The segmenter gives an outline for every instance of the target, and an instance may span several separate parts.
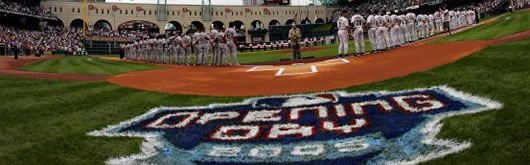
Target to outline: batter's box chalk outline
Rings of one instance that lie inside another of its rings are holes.
[[[262,66],[257,66],[253,67],[250,69],[245,72],[261,71],[265,71],[278,70],[278,68],[275,68],[271,65],[266,65]],[[258,69],[260,68],[264,68],[266,67],[270,67],[272,68],[264,69]]]
[[[350,63],[350,61],[346,59],[342,58],[338,58],[340,59],[332,59],[328,60],[318,63],[314,64],[317,66],[327,66],[332,65],[345,64]]]
[[[317,67],[315,65],[311,65],[310,67],[311,71],[310,72],[306,72],[290,73],[286,73],[288,74],[283,73],[285,70],[285,68],[281,68],[275,75],[276,76],[284,76],[299,75],[306,74],[317,73],[318,71]]]
[[[350,63],[350,61],[346,59],[342,58],[338,58],[336,59],[332,59],[314,63],[310,65],[308,64],[298,63],[295,65],[291,65],[289,66],[302,67],[305,65],[309,65],[309,67],[310,71],[308,72],[285,73],[289,68],[286,67],[288,66],[275,66],[271,65],[255,66],[247,70],[246,72],[267,71],[277,71],[275,75],[273,76],[284,76],[301,75],[306,74],[317,73],[318,71],[317,67],[323,66],[327,66]]]

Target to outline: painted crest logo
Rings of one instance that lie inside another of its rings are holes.
[[[394,92],[378,92],[356,93],[337,92],[284,96],[254,98],[233,104],[218,104],[201,107],[162,107],[153,109],[143,115],[107,128],[88,133],[92,136],[119,136],[142,137],[146,141],[141,145],[142,153],[108,160],[107,164],[281,164],[413,164],[444,156],[448,154],[460,151],[471,146],[470,142],[461,142],[434,138],[441,128],[440,120],[449,116],[472,113],[501,108],[502,104],[486,99],[466,94],[445,86]]]

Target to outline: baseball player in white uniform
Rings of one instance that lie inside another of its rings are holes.
[[[169,50],[168,52],[168,41],[165,37],[160,39],[161,41],[160,40],[161,49],[161,53],[162,59],[163,57],[162,63],[169,63],[171,58],[170,54],[168,54]]]
[[[159,55],[157,52],[158,46],[157,41],[158,43],[157,39],[158,40],[155,36],[155,38],[151,39],[151,51],[150,55],[152,58],[152,60],[150,61],[157,62],[158,58],[158,54]]]
[[[136,59],[138,60],[142,60],[145,58],[143,58],[145,54],[144,51],[144,40],[142,39],[141,38],[139,42],[138,40],[138,47],[139,47],[137,51],[138,51],[138,54]]]
[[[200,33],[198,29],[191,37],[192,37],[192,43],[193,49],[195,53],[195,64],[199,64],[199,58],[200,54],[202,54],[200,47],[199,39],[200,37]]]
[[[183,56],[182,62],[183,64],[187,64],[187,65],[191,64],[191,57],[193,53],[192,50],[192,42],[193,42],[191,37],[189,33],[187,34],[183,34],[181,43],[183,51],[182,58]]]
[[[390,17],[390,33],[392,44],[392,46],[396,47],[401,45],[401,39],[400,41],[401,35],[401,29],[399,23],[400,25],[400,21],[399,18],[396,14],[392,14]]]
[[[222,28],[220,28],[217,32],[214,37],[215,37],[213,41],[216,46],[216,53],[214,56],[213,66],[214,65],[219,65],[217,66],[223,65],[226,63],[225,58],[226,60],[227,47],[225,37],[224,29]]]
[[[472,25],[475,24],[475,12],[472,10],[468,10],[467,13],[467,19],[468,25]]]
[[[450,25],[450,29],[456,29],[456,19],[455,12],[453,10],[449,10],[448,12],[449,16],[449,20],[448,18]]]
[[[435,27],[436,27],[435,31],[438,33],[443,32],[442,16],[441,14],[443,13],[439,11],[436,11],[433,16],[435,21]]]
[[[176,64],[182,64],[185,58],[184,57],[184,50],[182,46],[182,38],[180,34],[181,33],[177,34],[172,42],[172,45],[174,45],[174,60]]]
[[[376,23],[377,27],[376,34],[376,48],[379,52],[380,51],[384,50],[390,47],[388,32],[387,23],[385,18],[380,14],[375,16]]]
[[[424,39],[425,37],[425,33],[426,29],[425,31],[424,15],[420,14],[418,14],[416,18],[416,27],[419,40],[420,39]]]
[[[199,54],[197,64],[204,65],[208,64],[207,63],[208,54],[210,51],[210,35],[203,31],[205,30],[200,30],[202,31],[199,33],[198,44]]]
[[[168,59],[167,63],[172,64],[177,64],[177,53],[175,41],[176,40],[176,36],[172,35],[165,41],[167,42],[166,53],[168,57]]]
[[[124,51],[123,52],[123,58],[128,59],[129,57],[129,45],[131,44],[120,44],[119,47],[120,51]],[[121,52],[120,53],[120,59],[121,57]]]
[[[239,65],[237,55],[237,46],[234,39],[236,35],[236,30],[232,27],[231,27],[226,30],[225,31],[224,35],[226,42],[227,48],[227,52],[226,54],[227,58],[226,62],[227,61],[229,65]]]
[[[338,18],[337,23],[338,34],[339,44],[338,51],[339,57],[343,58],[343,55],[347,55],[348,53],[348,42],[349,38],[348,31],[350,27],[347,19],[348,13],[345,9],[341,14],[341,17]]]
[[[363,27],[366,22],[366,20],[359,14],[358,13],[357,9],[351,19],[351,21],[352,25],[354,29],[353,36],[355,42],[355,46],[356,56],[365,53],[364,36],[364,34]]]
[[[152,55],[154,59],[153,61],[156,63],[160,62],[160,56],[161,54],[159,52],[159,40],[158,38],[154,38],[153,40]]]
[[[455,24],[457,30],[459,28],[462,27],[462,15],[460,11],[461,10],[456,10],[455,13],[455,17],[456,21]]]
[[[460,28],[466,26],[467,26],[467,12],[463,10],[460,10],[458,16],[459,16],[460,24],[459,23],[460,27]]]
[[[133,60],[139,60],[139,59],[141,55],[141,44],[140,46],[139,41],[135,41],[134,45],[135,49],[135,51],[133,56]]]
[[[408,22],[407,24],[408,30],[410,34],[410,37],[409,42],[412,42],[417,40],[418,38],[417,32],[415,27],[416,15],[414,13],[410,12],[406,14]]]
[[[390,32],[392,21],[390,14],[390,12],[386,12],[386,14],[382,16],[383,22],[383,26],[382,33],[383,31],[384,46],[383,44],[384,49],[388,49],[392,47],[393,45],[392,41],[390,37]]]
[[[435,31],[434,18],[433,14],[429,14],[428,16],[427,14],[428,26],[428,31],[427,36],[429,37],[433,36]]]
[[[147,47],[145,39],[141,39],[139,42],[139,48],[140,46],[139,51],[140,55],[139,56],[139,60],[145,61],[146,59],[146,49]]]
[[[219,32],[218,30],[214,29],[215,30],[211,30],[209,34],[211,39],[211,49],[213,57],[212,58],[212,63],[210,64],[215,64],[216,58],[219,57],[219,53],[221,53],[217,51],[219,50],[218,47],[218,43],[214,41],[218,32]],[[208,59],[207,57],[206,59]]]
[[[155,43],[153,42],[155,42],[154,39],[149,39],[147,45],[148,46],[147,49],[148,54],[147,57],[148,61],[154,61],[155,58],[153,50],[154,50]]]
[[[407,33],[408,33],[406,17],[405,15],[401,14],[402,15],[398,15],[399,25],[401,33],[399,34],[401,35],[399,39],[400,41],[400,45],[403,45],[407,43],[406,38]]]
[[[127,48],[126,52],[124,54],[124,58],[127,59],[132,59],[133,57],[132,58],[134,50],[133,47],[134,43],[130,43],[126,45],[122,45],[124,46],[128,47]]]
[[[441,14],[443,25],[444,30],[442,31],[445,31],[449,33],[450,35],[451,33],[451,23],[449,14],[449,10],[445,9],[441,9]]]
[[[405,17],[401,15],[397,15],[396,18],[396,24],[398,28],[399,31],[398,36],[398,42],[400,46],[404,45],[406,43],[405,39],[406,27],[406,22],[404,18]]]
[[[372,11],[367,18],[366,26],[367,24],[368,28],[368,36],[370,43],[372,47],[372,52],[375,52],[377,49],[377,43],[376,32],[377,28],[376,19],[375,19],[376,17]]]
[[[182,46],[182,38],[180,33],[178,34],[176,34],[176,35],[173,41],[172,40],[172,45],[174,45],[174,56],[175,60],[174,60],[176,64],[183,64],[184,62],[184,50]]]

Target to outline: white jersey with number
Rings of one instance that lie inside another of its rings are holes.
[[[407,23],[407,21],[406,23],[407,19],[405,15],[399,15],[397,19],[400,20],[400,25],[403,25]]]
[[[210,36],[210,35],[204,32],[202,32],[199,34],[198,43],[201,44],[209,44]]]
[[[417,25],[418,24],[424,24],[424,20],[425,20],[423,15],[418,15],[416,18]]]
[[[182,43],[182,37],[180,36],[178,36],[174,38],[172,42],[174,42],[172,44],[176,46],[180,46]]]
[[[387,15],[383,15],[384,23],[385,26],[390,27],[393,23],[394,21],[392,20],[391,15],[385,14]]]
[[[367,19],[367,20],[366,24],[371,28],[377,28],[376,20],[374,15],[369,15]]]
[[[198,42],[200,37],[200,33],[199,32],[195,32],[191,37],[192,39],[192,43],[195,44],[199,44],[199,42]]]
[[[340,30],[346,30],[348,29],[349,25],[347,18],[346,18],[343,16],[341,16],[337,21],[337,28]]]
[[[441,19],[441,15],[440,12],[436,11],[438,12],[435,12],[433,16],[434,18],[434,20],[439,21],[443,20]]]
[[[429,16],[428,14],[428,21],[429,23],[433,23],[434,21],[434,17],[431,13]]]
[[[383,27],[385,25],[385,21],[384,17],[380,15],[376,15],[375,18],[376,23],[377,27]]]
[[[224,36],[225,34],[225,40],[228,42],[233,42],[233,38],[235,37],[236,33],[235,29],[231,28],[229,28],[225,31]]]
[[[399,26],[401,22],[401,21],[397,15],[394,14],[390,16],[392,22],[392,26],[397,26],[395,25]]]
[[[449,19],[447,20],[452,21],[455,19],[456,19],[455,13],[456,14],[455,12],[451,10],[451,11],[448,12]]]
[[[184,47],[188,47],[192,42],[192,38],[188,35],[184,35],[182,38],[182,44]]]
[[[416,19],[416,15],[413,13],[410,13],[406,14],[408,22],[409,23],[414,23]]]
[[[353,16],[352,15],[352,19],[351,21],[354,27],[357,28],[362,28],[363,26],[366,22],[366,20],[361,15],[357,14]]]

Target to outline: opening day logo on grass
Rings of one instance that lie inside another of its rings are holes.
[[[273,164],[413,164],[437,158],[460,151],[471,146],[471,142],[462,142],[434,138],[441,128],[440,120],[450,116],[473,113],[501,108],[502,104],[488,99],[470,95],[445,86],[394,92],[383,91],[360,93],[332,92],[301,95],[266,97],[248,99],[240,103],[228,104],[218,104],[200,107],[159,107],[133,119],[88,134],[92,136],[118,136],[141,137],[145,139],[141,147],[141,153],[119,158],[113,158],[107,161],[108,164],[258,164],[262,163]]]

